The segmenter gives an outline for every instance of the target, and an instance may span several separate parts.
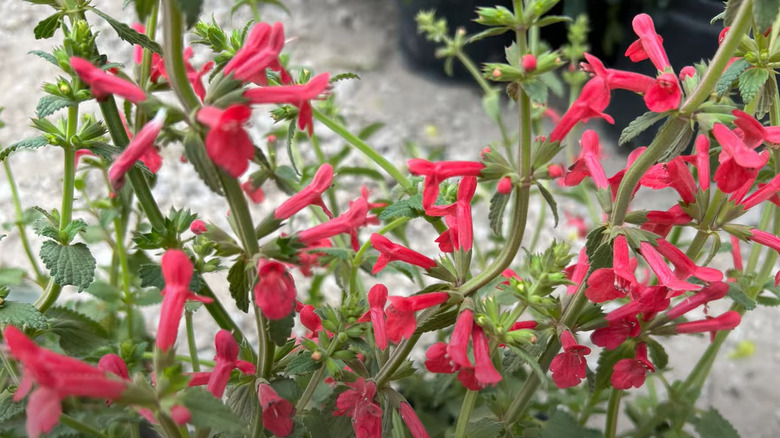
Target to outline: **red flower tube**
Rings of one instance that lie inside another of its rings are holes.
[[[292,277],[287,270],[284,264],[272,260],[260,259],[257,266],[259,279],[254,288],[255,303],[261,310],[264,316],[271,320],[278,320],[287,317],[293,310],[295,305],[296,291],[295,285]]]
[[[578,385],[586,376],[587,361],[584,357],[592,352],[588,347],[577,344],[571,332],[567,330],[561,333],[560,337],[564,351],[555,356],[550,364],[549,368],[552,373],[552,377],[554,382],[557,387],[562,389]]]
[[[609,124],[614,124],[614,119],[603,112],[609,104],[610,100],[610,91],[605,80],[599,77],[595,77],[588,81],[577,99],[563,116],[549,136],[549,140],[553,142],[558,142],[564,139],[574,126],[581,121],[584,123],[594,117],[603,117]]]
[[[109,170],[109,180],[112,187],[115,191],[119,190],[124,184],[124,176],[135,164],[139,160],[146,155],[149,151],[154,150],[154,143],[163,127],[165,122],[166,114],[163,109],[149,122],[144,126],[132,140],[127,147],[116,159]]]
[[[694,333],[711,332],[723,330],[731,330],[737,327],[741,321],[741,317],[739,313],[735,311],[728,311],[717,317],[701,320],[682,323],[675,326],[675,332],[679,334],[684,333]]]
[[[249,81],[260,84],[268,83],[264,72],[268,68],[280,69],[278,56],[284,46],[284,31],[282,23],[277,22],[272,25],[265,23],[258,23],[251,30],[245,41],[243,46],[226,65],[224,71],[226,75],[233,73],[234,78],[241,81]]]
[[[243,125],[251,116],[251,108],[241,105],[234,105],[224,110],[214,107],[207,106],[200,109],[197,114],[197,119],[210,128],[205,140],[207,153],[213,162],[233,177],[237,178],[246,171],[255,153],[255,148]]]
[[[728,284],[723,282],[718,282],[704,288],[691,296],[687,297],[666,312],[668,319],[673,320],[685,314],[691,310],[701,305],[723,297],[728,293]]]
[[[663,40],[661,36],[656,33],[653,21],[649,15],[643,13],[635,16],[632,22],[632,26],[639,39],[635,41],[630,45],[625,54],[634,62],[638,62],[649,58],[656,68],[660,71],[664,71],[670,64],[667,56],[662,44]]]
[[[327,215],[331,218],[333,217],[325,205],[321,197],[324,191],[331,187],[333,175],[333,169],[330,164],[324,163],[316,172],[310,184],[277,207],[273,214],[276,220],[284,220],[289,218],[309,205],[315,205],[320,206]]]
[[[376,391],[376,386],[374,382],[370,381],[366,382],[364,378],[361,377],[353,383],[347,383],[350,389],[340,394],[336,401],[336,409],[334,415],[346,415],[352,418],[352,426],[357,438],[374,438],[382,436],[382,411],[380,405],[373,401]]]
[[[373,233],[370,238],[373,247],[379,251],[380,255],[373,268],[372,273],[376,274],[386,267],[389,262],[394,261],[401,261],[421,267],[427,270],[436,266],[436,262],[428,257],[399,244],[395,244],[385,237],[377,233]]]
[[[474,374],[481,387],[489,385],[494,385],[502,380],[502,376],[495,368],[491,359],[487,338],[482,328],[475,323],[472,330],[472,337],[474,357]]]
[[[323,73],[314,77],[307,84],[295,85],[269,86],[250,89],[244,92],[244,96],[253,104],[280,104],[287,103],[295,105],[299,105],[304,101],[308,101],[316,98],[326,91],[329,84],[329,73]]]
[[[278,437],[287,437],[292,433],[294,426],[293,418],[296,412],[295,408],[291,402],[279,396],[277,392],[268,384],[263,383],[258,386],[258,397],[262,410],[262,419],[264,427]]]
[[[451,338],[446,350],[447,354],[452,360],[456,364],[462,367],[474,367],[468,357],[468,353],[469,339],[472,335],[473,321],[473,312],[469,309],[464,309],[458,316]]]
[[[216,354],[215,359],[216,364],[208,379],[207,390],[217,398],[221,398],[229,381],[232,370],[238,368],[243,374],[254,374],[256,370],[252,363],[238,359],[239,347],[233,335],[227,330],[224,329],[219,331],[215,337]]]
[[[388,344],[386,324],[386,317],[384,309],[388,296],[388,291],[385,285],[379,284],[375,284],[370,290],[368,294],[369,307],[369,311],[356,321],[359,322],[366,322],[370,321],[374,335],[376,344],[378,348],[383,351],[387,348]]]
[[[407,426],[413,438],[430,438],[423,424],[412,407],[407,402],[401,402],[399,409],[399,413],[402,419]]]
[[[388,298],[391,303],[386,310],[387,318],[387,333],[389,340],[395,343],[399,343],[404,338],[410,338],[416,329],[416,325],[415,312],[444,303],[450,298],[448,292],[432,292],[429,293],[407,297],[392,296]]]
[[[644,384],[647,372],[654,372],[655,368],[649,360],[647,356],[647,347],[645,343],[641,343],[637,345],[634,359],[623,359],[614,364],[611,382],[614,388],[626,390],[632,387],[639,388]]]
[[[103,101],[114,94],[122,97],[133,103],[139,103],[146,100],[146,94],[138,87],[134,84],[118,77],[112,75],[95,66],[87,60],[79,57],[70,57],[70,64],[73,69],[84,82],[90,86],[90,90],[97,101]]]
[[[439,191],[439,186],[441,182],[449,178],[460,176],[479,176],[484,168],[484,164],[478,162],[464,161],[443,161],[434,163],[423,159],[416,158],[406,161],[411,175],[425,176],[423,198],[423,208],[426,210],[435,204]]]

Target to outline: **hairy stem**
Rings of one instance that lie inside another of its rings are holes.
[[[193,322],[193,313],[190,311],[185,311],[185,323],[187,336],[187,340],[190,357],[191,361],[192,371],[195,372],[200,372],[200,364],[198,358],[198,353],[195,338]]]
[[[620,408],[620,402],[624,391],[612,388],[608,404],[605,428],[605,438],[616,438],[617,426]]]
[[[26,255],[35,273],[37,283],[43,285],[46,280],[46,275],[42,272],[37,260],[32,251],[27,237],[26,228],[23,218],[23,212],[17,186],[7,157],[3,162],[4,169],[6,174],[14,205],[15,215],[15,224],[19,231],[20,240]]]
[[[78,420],[71,416],[66,414],[62,414],[59,419],[61,423],[76,431],[92,436],[102,438],[108,438],[108,436],[102,432]]]
[[[455,434],[455,438],[466,438],[466,430],[468,426],[471,415],[476,403],[479,391],[468,390],[463,400],[456,427]]]

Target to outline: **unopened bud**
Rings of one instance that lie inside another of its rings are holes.
[[[537,67],[537,61],[536,57],[532,54],[525,54],[522,59],[522,67],[524,71],[529,72],[535,71]]]
[[[318,361],[322,358],[322,352],[318,350],[313,352],[312,351],[311,357],[313,360]]]
[[[513,186],[512,181],[510,177],[507,176],[502,178],[499,182],[497,186],[497,192],[506,195],[510,194],[513,188]]]
[[[497,68],[493,70],[492,75],[495,78],[500,78],[502,74],[500,70],[500,69]]]

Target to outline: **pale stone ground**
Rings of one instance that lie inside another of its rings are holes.
[[[293,12],[290,17],[272,8],[263,12],[266,20],[285,20],[287,35],[297,37],[287,46],[294,64],[310,66],[318,72],[358,72],[362,80],[341,82],[335,89],[345,114],[357,127],[379,120],[387,124],[370,143],[396,164],[406,159],[402,147],[405,141],[414,141],[424,146],[444,146],[448,159],[475,159],[482,148],[499,136],[481,109],[480,98],[475,88],[440,83],[408,71],[397,49],[396,10],[393,2],[374,0],[290,0],[285,2]],[[704,408],[713,404],[734,424],[744,437],[774,437],[780,427],[780,408],[776,401],[778,385],[775,361],[780,360],[777,338],[780,322],[773,308],[752,312],[730,338],[722,352],[729,353],[740,340],[755,340],[756,352],[752,357],[736,360],[721,354],[698,406]],[[47,8],[15,0],[3,0],[0,4],[0,57],[3,61],[0,77],[0,105],[7,108],[1,116],[8,126],[0,131],[0,144],[6,145],[35,134],[27,125],[42,92],[39,87],[43,81],[52,80],[57,73],[50,64],[26,52],[36,49],[46,50],[53,43],[33,40],[32,26],[47,15]],[[178,163],[178,151],[166,151],[166,160],[154,193],[165,211],[170,206],[191,206],[207,219],[223,224],[226,205],[199,183],[188,166]],[[37,204],[48,209],[59,206],[61,171],[59,151],[51,149],[14,155],[12,162],[25,206]],[[703,338],[682,338],[666,343],[673,369],[668,378],[686,375],[706,346]],[[4,266],[28,267],[21,253],[18,237],[11,231],[0,245],[0,263]],[[99,23],[103,36],[99,41],[102,51],[111,53],[114,60],[130,62],[130,49],[115,39],[111,28]],[[13,219],[13,209],[6,179],[0,180],[0,223]],[[227,23],[228,1],[210,0],[206,8],[221,23]],[[342,143],[323,127],[317,126],[325,150],[337,150]],[[255,209],[256,217],[267,214],[276,199],[284,196],[269,190],[270,200]],[[214,275],[207,279],[222,295],[227,287],[221,275]],[[608,174],[625,162],[611,147],[612,158],[608,164]],[[118,13],[120,2],[95,1],[96,6]],[[257,121],[256,134],[262,134],[269,122]],[[211,340],[205,336],[197,342],[203,348],[210,348]],[[208,324],[206,312],[199,312],[200,324]],[[250,318],[243,318],[248,333],[252,332]],[[242,25],[245,16],[239,13],[233,21]],[[667,208],[670,203],[659,201],[655,208]],[[153,327],[155,315],[152,311],[147,322]],[[538,204],[532,212],[532,221],[542,206]],[[563,229],[556,234],[565,237],[572,231]],[[240,320],[241,313],[236,311],[233,316]]]

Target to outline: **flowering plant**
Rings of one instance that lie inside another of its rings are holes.
[[[233,31],[199,19],[200,0],[135,0],[131,10],[142,24],[128,26],[85,0],[25,0],[55,11],[34,28],[36,39],[62,37],[62,45],[35,53],[62,70],[56,81],[46,84],[32,124],[40,133],[0,150],[16,212],[16,231],[33,270],[0,286],[1,368],[0,427],[4,436],[139,436],[152,433],[171,438],[194,436],[431,437],[602,436],[587,426],[603,423],[603,436],[616,437],[619,421],[630,436],[737,436],[717,409],[697,410],[697,400],[725,338],[756,305],[780,305],[780,273],[775,266],[780,246],[780,97],[774,77],[777,64],[780,0],[729,0],[721,18],[726,26],[713,59],[693,66],[671,66],[650,15],[633,18],[634,41],[625,53],[632,61],[652,63],[655,76],[612,69],[584,50],[585,17],[570,24],[569,45],[553,51],[540,42],[538,29],[569,18],[547,15],[557,0],[513,0],[513,9],[480,7],[475,18],[487,30],[469,36],[427,11],[417,16],[420,31],[438,45],[441,57],[464,64],[484,92],[483,104],[501,140],[486,139],[457,161],[409,157],[404,171],[369,145],[371,129],[352,134],[335,106],[341,80],[357,79],[355,73],[314,73],[308,68],[294,68],[285,54],[285,25],[257,20]],[[659,124],[654,141],[630,153],[625,167],[609,177],[602,164],[602,142],[596,131],[579,127],[595,118],[613,122],[608,106],[615,88],[635,92],[649,110],[622,130],[622,143]],[[20,151],[48,146],[62,150],[62,203],[59,209],[35,207],[26,215],[8,161]],[[204,185],[226,201],[227,218],[206,218],[198,202],[161,212],[156,174],[168,165],[159,150],[182,151],[182,158]],[[706,350],[688,376],[670,384],[664,376],[669,367],[664,338],[706,332]],[[504,63],[487,63],[480,69],[462,52],[465,44],[507,32],[516,34]],[[558,227],[558,200],[576,199],[592,213],[590,221],[566,211],[567,220],[582,234],[572,243],[555,239],[539,250],[540,232]],[[94,31],[94,20],[104,21],[122,40],[135,46],[132,63],[100,50],[109,34]],[[631,208],[631,202],[663,189],[675,193],[673,202],[656,211]],[[547,103],[564,80],[572,91],[570,104],[560,117]],[[322,149],[317,132],[328,129],[351,145],[337,152]],[[248,124],[268,119],[259,109],[270,109],[272,123],[259,142]],[[532,221],[532,198],[550,206],[552,221],[542,212]],[[359,150],[370,164],[349,166],[351,148]],[[204,334],[214,342],[214,359],[195,339]],[[285,193],[283,203],[265,197],[276,190]],[[183,40],[189,32],[202,59]],[[257,1],[241,0],[236,6],[249,5],[257,13]],[[40,290],[35,300],[25,300],[28,289]],[[195,325],[194,316],[206,313],[209,321]],[[743,243],[752,243],[747,261],[742,256]],[[666,398],[660,401],[655,383],[663,384]],[[721,248],[730,249],[731,260],[721,261]],[[158,314],[139,310],[160,303]],[[759,211],[758,223],[746,214]]]

